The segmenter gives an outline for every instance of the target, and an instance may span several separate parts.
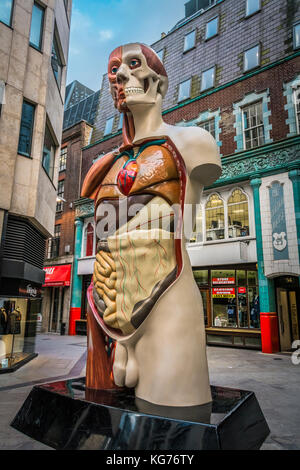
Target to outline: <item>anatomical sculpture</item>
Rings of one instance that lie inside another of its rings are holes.
[[[82,196],[94,199],[97,240],[97,251],[92,282],[88,290],[89,309],[88,316],[88,351],[86,385],[88,389],[109,389],[123,387],[135,388],[136,397],[158,405],[186,407],[212,402],[208,374],[202,298],[194,279],[185,244],[189,240],[195,220],[195,211],[189,209],[200,202],[203,187],[211,184],[220,176],[221,168],[218,146],[212,136],[200,127],[183,127],[169,125],[162,120],[162,101],[167,91],[168,79],[164,66],[155,52],[144,44],[128,44],[114,49],[109,58],[108,75],[112,97],[116,108],[123,114],[123,142],[120,148],[100,157],[89,170],[82,187]],[[186,212],[193,215],[190,232],[185,225]]]

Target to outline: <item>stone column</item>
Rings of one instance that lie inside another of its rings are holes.
[[[299,261],[300,259],[300,169],[292,169],[289,173],[289,177],[292,182],[293,186],[293,193],[294,203],[295,215],[296,225],[297,235],[298,245]],[[300,282],[300,277],[299,280]]]
[[[72,277],[71,304],[69,326],[69,335],[75,335],[75,321],[81,318],[81,308],[82,286],[82,277],[78,275],[78,260],[81,256],[82,237],[83,225],[83,219],[77,218],[75,221],[75,245],[73,267]]]
[[[262,235],[261,218],[260,201],[259,190],[261,183],[261,179],[256,178],[250,181],[250,183],[253,189],[254,209],[255,215],[256,237],[257,259],[258,273],[259,289],[260,311],[261,334],[262,352],[267,353],[279,352],[279,343],[278,320],[276,309],[275,292],[274,283],[273,279],[266,278],[264,271],[263,244]]]

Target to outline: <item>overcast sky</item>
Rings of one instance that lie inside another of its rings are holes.
[[[102,74],[106,72],[108,57],[111,51],[117,46],[131,42],[141,42],[149,45],[160,39],[162,32],[168,32],[178,21],[184,17],[184,5],[187,0],[73,0],[67,84],[76,79],[95,91],[101,88]]]

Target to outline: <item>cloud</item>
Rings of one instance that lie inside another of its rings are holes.
[[[100,30],[98,33],[98,37],[101,42],[103,42],[109,40],[113,38],[113,32],[110,30]]]

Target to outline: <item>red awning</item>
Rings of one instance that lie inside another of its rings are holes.
[[[43,268],[46,274],[45,277],[45,284],[43,284],[43,287],[70,286],[71,268],[71,264],[66,264],[68,265],[64,265],[48,266]]]

